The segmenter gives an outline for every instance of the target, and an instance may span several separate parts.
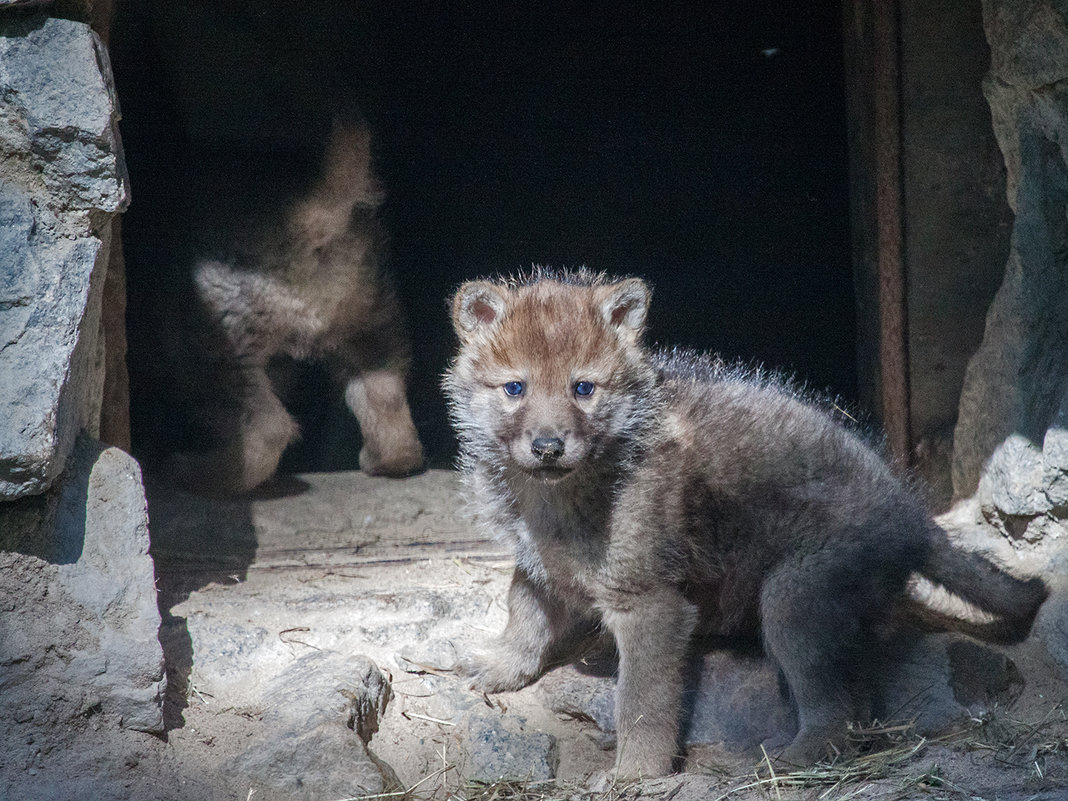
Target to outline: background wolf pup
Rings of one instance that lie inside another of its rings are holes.
[[[537,271],[527,280],[465,283],[452,299],[453,321],[462,346],[443,382],[462,444],[462,462],[473,510],[486,527],[513,543],[517,553],[506,629],[490,650],[468,660],[474,688],[490,692],[520,689],[568,658],[602,626],[613,635],[620,657],[616,709],[618,736],[617,771],[630,776],[670,773],[678,750],[680,703],[687,650],[695,635],[761,633],[767,654],[779,667],[798,710],[799,732],[780,758],[792,764],[810,763],[843,743],[848,721],[870,715],[872,668],[888,656],[881,648],[905,605],[910,574],[922,574],[995,618],[970,632],[1005,642],[1024,638],[1047,591],[1041,579],[1016,580],[979,556],[954,549],[903,484],[868,446],[822,411],[764,376],[731,369],[698,354],[649,352],[641,342],[650,292],[640,279],[612,280],[595,274]]]
[[[271,204],[269,190],[264,196],[264,208],[233,216],[227,209],[208,222],[210,249],[194,266],[191,304],[170,304],[159,313],[163,328],[172,338],[151,381],[168,385],[177,412],[204,447],[184,449],[167,457],[164,467],[186,485],[196,489],[235,493],[250,490],[274,475],[285,448],[298,437],[298,425],[283,405],[268,373],[276,356],[324,361],[358,421],[363,442],[359,457],[360,468],[372,474],[404,475],[422,468],[423,456],[405,394],[409,350],[399,303],[381,271],[385,236],[376,214],[384,198],[372,172],[370,134],[361,123],[335,123],[316,183],[280,211]]]

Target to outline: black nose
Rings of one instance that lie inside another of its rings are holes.
[[[554,461],[564,454],[564,443],[562,439],[551,437],[536,437],[531,444],[531,450],[534,455],[543,461]]]

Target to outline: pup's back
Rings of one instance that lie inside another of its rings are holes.
[[[862,438],[841,423],[817,401],[803,399],[779,380],[685,353],[657,357],[668,409],[662,443],[646,457],[619,503],[620,510],[644,509],[645,519],[621,531],[648,530],[653,523],[647,511],[655,508],[668,535],[685,548],[679,559],[660,562],[684,566],[686,575],[665,576],[688,589],[690,599],[702,610],[699,626],[716,633],[761,633],[768,654],[778,663],[799,709],[800,732],[782,758],[801,765],[822,755],[828,741],[840,746],[846,722],[870,715],[877,669],[888,656],[886,636],[892,631],[911,574],[923,574],[999,618],[985,628],[955,625],[987,639],[1014,640],[1025,636],[1046,592],[1041,580],[1020,581],[980,557],[955,550],[906,485]]]
[[[685,570],[685,574],[663,577],[687,586],[703,610],[702,621],[707,629],[721,633],[755,631],[761,614],[760,585],[765,578],[802,557],[808,567],[835,572],[835,583],[854,586],[857,603],[876,609],[889,609],[893,592],[902,590],[909,571],[919,569],[928,554],[927,520],[923,509],[864,440],[834,419],[818,402],[805,399],[781,380],[755,371],[724,365],[699,354],[677,352],[654,357],[666,403],[658,445],[643,459],[617,506],[624,517],[630,510],[659,510],[658,525],[680,553],[663,563]],[[798,576],[790,581],[800,586],[819,581]]]

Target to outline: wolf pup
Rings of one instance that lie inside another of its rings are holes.
[[[363,443],[359,458],[360,468],[371,474],[404,475],[422,468],[423,455],[406,399],[405,378],[410,356],[399,304],[382,271],[384,233],[376,214],[384,198],[371,169],[370,132],[361,123],[336,123],[332,131],[318,181],[280,211],[271,206],[236,220],[221,216],[210,223],[229,237],[218,245],[218,257],[199,259],[193,270],[193,302],[173,328],[185,338],[164,350],[173,364],[160,366],[161,380],[181,383],[175,390],[192,427],[209,446],[172,454],[163,467],[191,488],[236,493],[250,490],[273,476],[285,448],[298,437],[297,425],[280,400],[267,370],[278,355],[325,362],[360,425]]]
[[[678,750],[681,694],[688,648],[696,635],[761,633],[767,655],[777,664],[798,710],[799,732],[779,758],[788,763],[809,764],[844,743],[848,722],[865,714],[880,646],[904,600],[910,573],[921,574],[990,614],[970,631],[993,640],[1016,641],[1025,637],[1047,592],[1041,579],[1016,580],[977,555],[957,550],[875,452],[824,412],[773,380],[690,353],[649,351],[641,342],[651,292],[641,280],[540,270],[524,280],[466,282],[452,300],[452,317],[461,345],[443,381],[462,446],[461,460],[473,510],[486,528],[514,544],[517,559],[508,598],[509,622],[491,650],[466,661],[473,688],[485,692],[516,691],[576,654],[586,640],[604,629],[614,637],[619,656],[616,708],[618,774],[652,776],[670,773]]]

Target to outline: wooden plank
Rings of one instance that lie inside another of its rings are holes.
[[[911,449],[910,424],[907,293],[903,219],[900,28],[897,0],[853,0],[845,5],[845,44],[849,99],[851,197],[858,318],[858,371],[862,400],[881,418],[891,458],[902,467],[908,464]]]

